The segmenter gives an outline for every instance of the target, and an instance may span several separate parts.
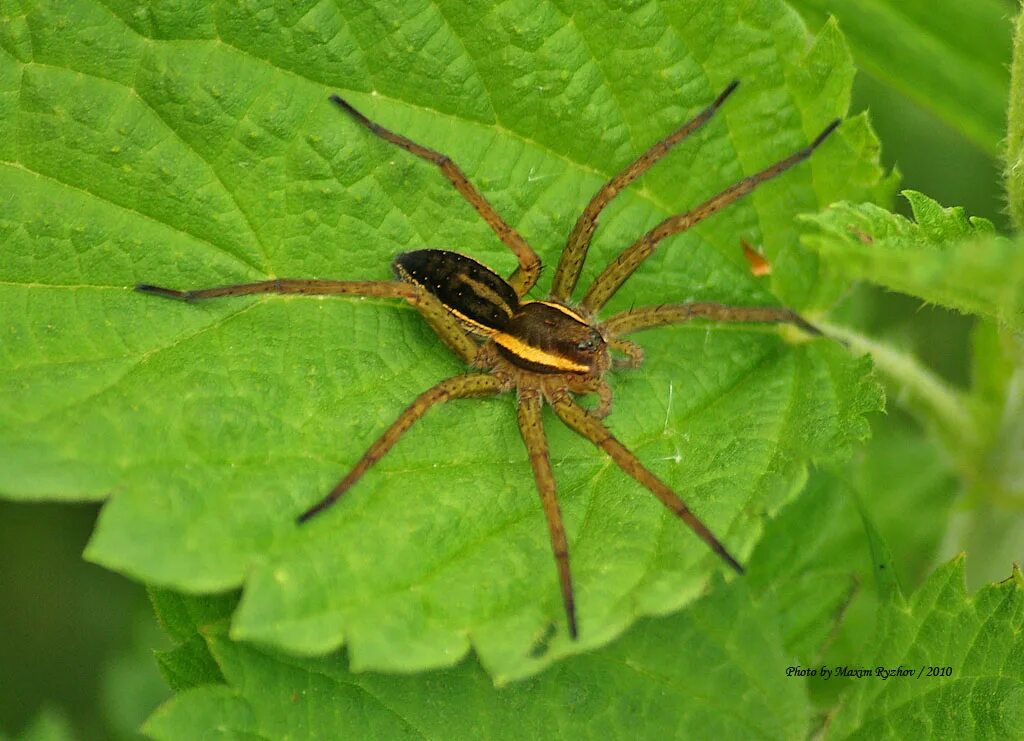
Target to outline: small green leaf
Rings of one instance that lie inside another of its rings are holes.
[[[153,8],[83,1],[70,5],[41,3],[12,14],[0,55],[0,179],[6,199],[0,217],[0,275],[0,493],[23,499],[110,499],[88,551],[88,558],[147,582],[195,593],[245,588],[231,634],[309,654],[348,644],[354,666],[409,671],[454,663],[473,647],[499,680],[531,674],[559,657],[607,643],[641,616],[674,611],[698,596],[720,564],[657,501],[551,418],[548,429],[572,553],[583,640],[573,644],[559,631],[544,655],[530,655],[536,640],[564,620],[544,522],[510,399],[456,402],[431,412],[331,511],[300,529],[293,519],[332,486],[417,393],[463,369],[410,309],[386,302],[273,296],[184,306],[131,292],[137,282],[193,287],[282,276],[384,280],[396,252],[428,246],[460,249],[506,273],[515,264],[507,250],[431,166],[372,137],[326,102],[336,90],[380,122],[451,155],[505,216],[536,246],[547,268],[540,296],[576,215],[603,181],[713,98],[734,77],[743,83],[722,114],[618,199],[604,215],[583,282],[652,225],[804,145],[848,105],[853,63],[834,24],[812,40],[797,16],[778,0],[623,5],[441,2],[380,7],[189,2]],[[645,367],[613,376],[617,404],[608,424],[743,558],[754,546],[766,519],[796,494],[811,461],[835,459],[868,433],[862,416],[881,404],[867,365],[826,340],[792,345],[775,331],[693,325],[647,332]],[[893,185],[877,165],[878,144],[863,115],[848,120],[813,158],[659,251],[615,298],[608,313],[638,304],[700,299],[746,304],[779,300],[747,270],[740,239],[764,246],[778,298],[798,308],[826,304],[844,285],[822,274],[815,254],[800,247],[797,215],[839,199],[886,200]],[[182,685],[194,672],[164,657]]]
[[[864,667],[909,670],[910,676],[873,677],[857,680],[828,728],[828,738],[1019,738],[1024,736],[1024,643],[1019,639],[1024,623],[1024,583],[1018,570],[1003,583],[985,586],[971,598],[965,593],[963,557],[939,569],[906,603],[900,599],[883,608],[885,629],[876,641],[865,645]],[[927,676],[938,668],[939,676]]]
[[[228,620],[237,602],[237,597],[232,595],[185,598],[169,590],[150,589],[150,598],[162,627],[177,644],[172,649],[156,652],[156,660],[168,685],[177,692],[204,685],[223,683],[224,679],[203,638],[211,625]]]
[[[792,0],[791,4],[811,22],[820,23],[830,16],[837,18],[851,45],[858,67],[928,110],[932,111],[991,155],[996,155],[1004,136],[1006,92],[1009,82],[1006,67],[1009,61],[1012,30],[1008,21],[1008,4],[1002,0],[896,0]]]
[[[818,251],[834,269],[963,312],[993,318],[1013,329],[1024,329],[1024,243],[995,235],[993,225],[987,219],[968,217],[961,208],[945,208],[920,193],[905,190],[904,195],[910,202],[916,222],[869,204],[838,203],[820,215],[804,217],[819,228],[819,232],[805,236],[805,244]]]

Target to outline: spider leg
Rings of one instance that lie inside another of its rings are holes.
[[[584,263],[601,211],[613,200],[615,196],[664,157],[672,148],[697,130],[712,117],[739,84],[739,80],[733,80],[710,105],[675,131],[657,142],[604,185],[594,196],[580,215],[568,239],[560,260],[553,282],[551,296],[560,301],[566,301],[571,297]]]
[[[711,532],[690,510],[679,496],[645,467],[636,456],[614,437],[604,424],[587,412],[566,395],[558,395],[548,400],[556,413],[567,426],[605,451],[621,469],[648,489],[669,509],[688,525],[710,548],[739,573],[743,574],[743,568]]]
[[[490,373],[475,373],[445,379],[421,394],[406,408],[392,424],[371,446],[351,470],[323,499],[297,517],[298,524],[304,523],[333,504],[354,484],[361,478],[366,471],[388,452],[402,435],[433,406],[454,399],[497,394],[507,387],[504,380]]]
[[[589,288],[581,303],[582,310],[592,315],[597,312],[629,277],[654,251],[659,243],[666,238],[685,231],[752,191],[759,185],[808,158],[826,139],[841,122],[837,119],[828,125],[809,145],[763,170],[740,180],[698,206],[684,213],[672,216],[663,221],[637,240],[608,265]]]
[[[595,384],[595,392],[598,396],[598,405],[588,412],[598,419],[603,419],[611,413],[613,402],[613,393],[610,385],[603,378]]]
[[[427,291],[415,285],[401,281],[347,281],[292,279],[277,279],[252,283],[229,285],[196,290],[181,291],[147,284],[137,284],[136,290],[143,293],[189,302],[214,298],[273,293],[279,294],[326,295],[347,295],[369,297],[400,298],[409,302],[420,312],[437,335],[461,358],[470,364],[475,357],[479,347],[466,333],[438,299]]]
[[[570,568],[568,546],[560,509],[556,496],[556,486],[551,467],[548,446],[541,419],[542,401],[538,393],[524,393],[520,395],[518,406],[518,421],[522,436],[527,448],[536,484],[547,522],[551,544],[558,570],[563,601],[570,637],[576,640],[577,632],[573,585]]]
[[[602,332],[614,339],[610,344],[615,347],[614,342],[621,336],[652,327],[685,322],[696,318],[719,322],[780,323],[790,323],[813,335],[822,335],[821,331],[809,323],[794,311],[781,307],[741,307],[709,302],[673,304],[633,309],[613,316],[601,325]]]
[[[622,339],[611,332],[606,330],[605,325],[602,325],[602,331],[609,347],[622,353],[627,357],[624,359],[616,357],[612,361],[613,367],[620,368],[636,368],[640,366],[644,359],[644,351],[642,347],[636,343],[631,341]]]
[[[541,264],[537,255],[520,234],[503,219],[481,193],[476,189],[458,166],[447,155],[423,146],[372,121],[335,93],[329,98],[354,120],[378,137],[436,165],[462,196],[469,202],[501,240],[519,260],[519,266],[508,280],[520,298],[535,285],[540,273]]]
[[[353,295],[373,297],[393,297],[414,300],[416,288],[409,283],[398,281],[348,281],[293,279],[276,279],[259,282],[227,285],[203,289],[182,291],[146,284],[139,284],[134,288],[140,292],[187,302],[215,298],[274,293],[281,294],[326,295]]]

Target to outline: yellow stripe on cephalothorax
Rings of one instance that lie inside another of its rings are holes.
[[[555,353],[533,346],[514,336],[503,332],[496,332],[492,337],[494,342],[512,354],[528,362],[567,372],[588,372],[590,367]]]
[[[542,304],[553,308],[557,310],[582,324],[589,325],[589,323],[581,316],[564,305],[558,303],[545,301],[535,301],[534,303]]]

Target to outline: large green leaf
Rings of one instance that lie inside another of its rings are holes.
[[[958,0],[792,0],[792,5],[812,22],[821,22],[830,15],[837,18],[849,40],[859,68],[940,117],[991,155],[996,155],[1005,134],[1005,112],[1012,29],[1010,23],[1011,7],[1007,0],[972,0],[968,4]]]
[[[163,591],[153,593],[158,615],[180,646],[175,650],[189,687],[151,717],[144,729],[155,738],[191,737],[205,731],[265,738],[323,736],[391,737],[402,731],[426,738],[586,737],[616,738],[713,737],[804,738],[831,714],[814,719],[804,686],[807,680],[841,693],[859,693],[856,683],[882,679],[804,678],[792,671],[859,664],[871,657],[864,648],[878,602],[869,572],[892,562],[873,562],[852,489],[834,474],[815,472],[805,492],[771,523],[752,557],[747,578],[717,585],[712,594],[672,617],[643,621],[616,645],[568,659],[540,676],[497,689],[472,658],[453,668],[406,677],[350,672],[342,655],[312,659],[296,659],[231,641],[226,633],[233,600],[187,597]],[[904,473],[884,493],[898,502],[918,497],[915,476]],[[862,464],[870,468],[882,451],[876,445]],[[935,661],[947,661],[950,651],[937,647]],[[928,712],[946,713],[946,706],[932,706]],[[211,677],[208,664],[224,671]],[[947,680],[924,680],[932,688]]]
[[[139,281],[185,287],[285,276],[383,279],[395,252],[426,245],[459,248],[505,271],[514,264],[507,251],[431,167],[374,139],[326,102],[335,89],[389,126],[452,155],[552,267],[577,212],[600,183],[738,76],[744,83],[719,117],[608,209],[584,281],[643,229],[807,142],[829,119],[846,111],[853,68],[840,33],[830,24],[811,42],[798,18],[778,0],[607,5],[417,3],[354,5],[39,3],[8,11],[0,42],[1,235],[0,492],[18,498],[110,499],[88,557],[143,580],[194,592],[246,587],[231,635],[315,654],[347,642],[354,666],[409,670],[454,663],[473,645],[499,680],[531,673],[559,656],[605,643],[642,615],[668,612],[693,599],[720,564],[648,494],[553,420],[548,426],[576,576],[582,638],[571,644],[560,630],[544,654],[530,649],[562,615],[547,536],[509,398],[453,403],[430,414],[333,510],[300,529],[293,517],[320,497],[417,393],[461,369],[411,310],[382,301],[269,297],[183,305],[134,294]],[[802,485],[808,461],[838,457],[867,432],[861,414],[880,405],[865,366],[828,341],[793,345],[773,331],[716,331],[697,325],[649,332],[645,367],[616,376],[612,429],[686,499],[742,558],[751,552],[763,522]],[[803,307],[828,300],[842,284],[820,277],[816,257],[799,246],[796,215],[838,199],[884,199],[892,188],[877,168],[877,141],[858,116],[806,163],[660,251],[616,297],[612,309],[689,298],[760,304],[773,300],[766,286],[750,276],[739,250],[741,237],[762,245],[774,262],[773,289],[789,303]]]

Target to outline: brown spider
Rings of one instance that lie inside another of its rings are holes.
[[[595,315],[664,238],[683,232],[809,156],[840,123],[832,121],[810,145],[755,174],[744,178],[689,211],[667,218],[629,246],[605,268],[577,304],[571,299],[601,212],[618,193],[660,160],[668,151],[708,121],[739,84],[734,80],[706,109],[654,145],[603,186],[584,209],[566,241],[547,301],[523,300],[540,276],[541,262],[531,247],[497,212],[448,157],[374,123],[337,95],[329,98],[358,123],[377,136],[425,160],[434,163],[516,256],[520,264],[507,281],[481,263],[458,253],[430,249],[398,254],[392,265],[397,281],[348,281],[283,279],[186,291],[138,284],[140,292],[186,301],[261,293],[374,296],[408,300],[423,316],[437,335],[476,372],[447,378],[421,394],[391,425],[326,497],[297,517],[302,524],[337,501],[430,407],[448,400],[517,391],[518,421],[539,492],[558,569],[569,634],[575,640],[577,629],[568,548],[540,412],[546,402],[566,425],[606,452],[621,469],[648,489],[738,573],[743,568],[675,492],[654,475],[599,421],[611,411],[612,393],[604,377],[610,366],[637,367],[644,359],[641,347],[622,337],[638,330],[700,318],[723,322],[791,322],[814,334],[817,330],[788,308],[738,307],[712,303],[687,303],[635,308],[599,322]],[[572,395],[596,392],[600,404],[591,411],[579,405]],[[621,352],[626,358],[611,360],[610,349]]]

